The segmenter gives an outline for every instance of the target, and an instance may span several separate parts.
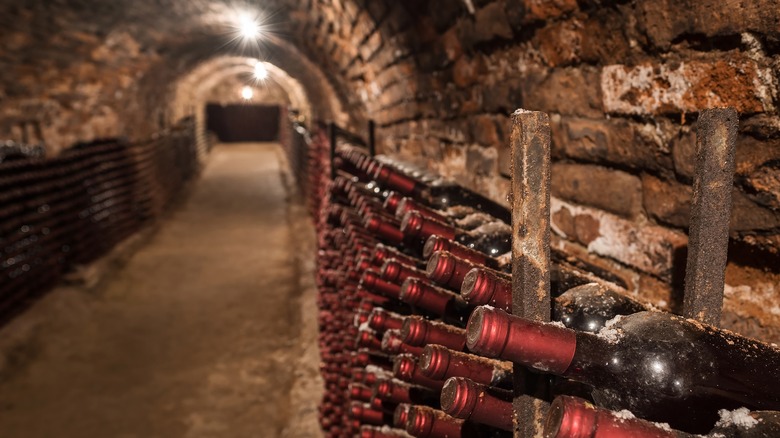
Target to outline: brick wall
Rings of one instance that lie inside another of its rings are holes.
[[[501,200],[506,200],[508,165],[508,114],[517,107],[551,113],[553,146],[553,229],[565,245],[586,249],[632,280],[634,288],[663,307],[679,308],[689,210],[697,111],[706,107],[734,106],[741,114],[731,231],[732,239],[724,323],[729,327],[774,341],[780,340],[780,307],[771,305],[780,299],[780,202],[780,119],[777,108],[780,65],[780,9],[776,1],[558,1],[507,0],[503,1],[475,1],[476,11],[469,13],[462,2],[438,2],[435,8],[417,7],[414,31],[422,41],[408,60],[412,73],[396,73],[400,85],[382,86],[378,106],[368,105],[368,115],[380,122],[384,151],[411,157],[425,157],[433,167]]]

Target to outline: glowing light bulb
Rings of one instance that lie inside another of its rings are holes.
[[[254,75],[257,80],[265,80],[268,76],[268,71],[264,64],[262,62],[258,62],[255,66]]]
[[[246,14],[244,14],[239,17],[238,29],[242,37],[246,39],[256,39],[260,33],[260,29],[259,24],[256,19]]]
[[[241,95],[244,100],[250,100],[253,98],[254,94],[252,87],[248,86],[244,86],[241,91]]]

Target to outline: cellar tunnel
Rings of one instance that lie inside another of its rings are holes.
[[[522,203],[511,193],[522,175],[516,150],[530,129],[522,110],[543,113],[549,140],[549,235],[545,247],[551,258],[552,298],[587,279],[649,308],[704,321],[770,347],[780,342],[780,6],[777,0],[724,1],[576,0],[292,0],[236,1],[218,0],[0,1],[0,320],[0,436],[330,436],[380,436],[380,425],[391,424],[392,402],[353,410],[350,385],[368,390],[351,375],[357,348],[375,349],[372,365],[389,366],[381,331],[359,323],[378,304],[464,329],[474,309],[458,285],[439,283],[418,272],[467,309],[457,320],[420,307],[369,288],[363,270],[392,277],[375,258],[376,242],[400,250],[392,256],[424,272],[427,262],[411,219],[394,215],[391,192],[411,199],[404,205],[471,245],[485,223],[492,239],[525,238],[528,224],[511,231]],[[733,108],[738,123],[722,126],[734,150],[723,202],[700,214],[695,203],[704,177],[696,149],[718,130],[700,121],[710,108]],[[698,314],[691,313],[692,263],[701,240],[726,263],[700,281],[722,291]],[[531,309],[518,305],[520,255],[508,253],[473,256],[506,280],[514,272],[512,312]],[[540,404],[532,421],[521,414],[519,394],[513,412],[516,438],[541,428],[552,399],[531,394]],[[689,425],[596,397],[596,405],[697,433],[710,432]],[[691,232],[706,217],[728,218],[718,245]],[[354,398],[370,404],[371,395],[353,393]],[[420,357],[423,344],[407,350]]]

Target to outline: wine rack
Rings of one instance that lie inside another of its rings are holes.
[[[482,327],[492,307],[474,309],[479,304],[497,304],[521,320],[557,327],[550,319],[561,312],[563,295],[579,293],[628,297],[619,278],[582,260],[575,262],[551,247],[550,210],[550,127],[547,113],[518,110],[512,117],[511,146],[512,174],[510,208],[504,213],[491,202],[460,186],[448,201],[438,204],[436,176],[385,157],[376,157],[334,125],[311,136],[306,191],[319,234],[318,272],[322,365],[327,391],[320,410],[320,419],[327,437],[470,436],[510,436],[527,438],[545,435],[545,422],[567,409],[597,409],[570,397],[557,397],[552,409],[548,375],[515,364],[511,389],[484,377],[488,369],[501,376],[502,362],[481,363],[476,356],[481,341],[472,340],[472,326]],[[722,306],[737,123],[737,113],[730,109],[705,110],[700,114],[688,265],[686,273],[683,317],[717,327]],[[472,233],[455,231],[452,206],[458,195],[490,219],[504,223],[511,240],[511,257],[476,251]],[[432,357],[459,357],[459,370],[482,382],[464,380],[437,369]],[[441,394],[439,402],[424,401],[425,408],[408,407],[411,392],[400,387]],[[629,301],[624,312],[603,319],[646,311],[644,304]],[[660,427],[637,419],[630,427],[656,434]],[[623,418],[607,410],[597,410],[603,421],[623,424]],[[484,295],[487,290],[512,290],[504,299]],[[771,355],[779,354],[775,347],[759,345]],[[564,338],[571,335],[556,328],[549,331]],[[583,389],[573,385],[568,389],[577,395]],[[451,377],[447,382],[430,376]],[[505,413],[512,411],[510,426]],[[382,399],[383,391],[394,396]],[[460,418],[448,417],[442,409]],[[777,399],[768,406],[780,406]]]
[[[0,318],[8,318],[24,308],[25,304],[55,285],[62,276],[77,265],[88,263],[105,254],[119,242],[164,213],[188,180],[192,179],[200,169],[195,139],[195,124],[189,120],[172,129],[161,133],[146,141],[131,143],[120,140],[101,141],[77,146],[51,158],[26,158],[3,162],[0,166]]]

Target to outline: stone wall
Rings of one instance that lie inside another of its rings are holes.
[[[780,66],[780,7],[776,1],[572,1],[503,0],[475,2],[472,14],[461,1],[439,2],[432,8],[419,7],[414,30],[422,41],[408,61],[413,67],[400,86],[382,86],[376,107],[369,106],[369,113],[382,127],[383,151],[410,157],[426,157],[431,166],[504,202],[508,193],[508,115],[517,107],[551,114],[553,141],[553,228],[563,245],[588,249],[632,281],[634,289],[664,307],[679,308],[690,200],[697,111],[707,107],[733,106],[741,117],[731,230],[732,240],[727,278],[727,311],[723,321],[730,327],[773,340],[780,340],[780,314],[778,281],[780,277],[780,126],[777,107]]]

